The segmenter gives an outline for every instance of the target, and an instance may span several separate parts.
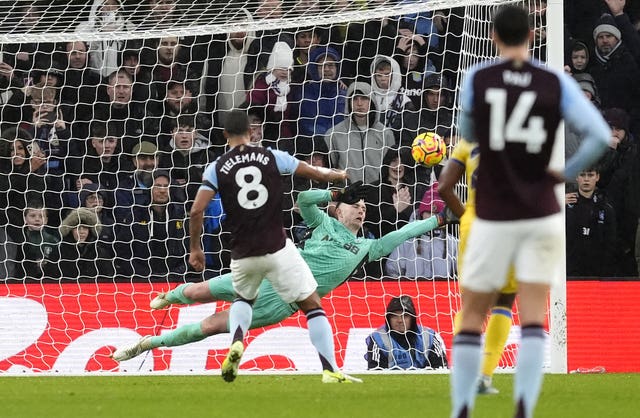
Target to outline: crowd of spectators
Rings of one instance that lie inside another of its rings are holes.
[[[370,19],[347,24],[238,32],[220,35],[80,42],[3,44],[0,56],[0,225],[0,237],[6,244],[0,254],[0,277],[69,279],[98,277],[191,280],[187,262],[188,214],[206,165],[226,150],[222,131],[226,110],[246,108],[252,122],[252,139],[310,162],[347,170],[350,181],[363,181],[369,188],[364,235],[378,237],[410,221],[431,215],[441,202],[432,190],[438,171],[416,166],[407,151],[416,134],[433,130],[450,142],[455,131],[453,113],[464,8],[390,18]],[[597,168],[599,178],[594,194],[582,197],[606,206],[607,220],[615,223],[611,267],[598,272],[580,269],[586,275],[637,276],[636,241],[640,199],[640,164],[635,136],[640,128],[640,35],[637,30],[637,1],[566,2],[566,70],[571,72],[594,103],[603,109],[612,128],[612,148]],[[366,274],[404,276],[451,276],[455,274],[455,244],[444,230],[405,244],[394,260],[367,270]],[[215,198],[206,210],[204,244],[207,257],[207,275],[218,274],[229,265],[224,209]],[[134,30],[140,23],[129,17],[121,0],[95,0],[88,19],[77,26],[77,34]],[[282,214],[294,240],[303,241],[306,229],[294,210],[297,193],[315,185],[285,178],[289,197]],[[261,0],[254,9],[240,9],[233,19],[240,23],[282,14],[291,1]],[[177,23],[176,0],[149,0],[145,25]],[[37,24],[42,11],[33,5],[19,6],[25,31]],[[584,233],[585,222],[599,222],[597,210],[591,219],[568,220],[568,234]],[[532,18],[544,22],[545,1],[533,1]],[[535,49],[542,55],[545,31],[536,31]],[[568,155],[581,139],[567,131]],[[581,249],[602,242],[581,237]],[[429,257],[429,264],[420,266],[416,260]]]
[[[640,260],[640,243],[637,238],[640,209],[640,158],[637,139],[640,134],[640,17],[640,2],[633,0],[602,0],[604,1],[565,2],[565,70],[576,79],[587,97],[600,109],[611,128],[611,141],[609,150],[596,166],[582,172],[575,181],[567,184],[566,204],[567,244],[567,272],[569,276],[637,277]],[[566,130],[565,153],[567,157],[574,153],[581,140],[576,134]]]

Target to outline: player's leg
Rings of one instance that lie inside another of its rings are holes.
[[[484,354],[483,358],[480,381],[478,389],[478,394],[497,394],[499,391],[492,386],[492,380],[493,374],[500,361],[506,342],[508,338],[512,322],[512,307],[516,294],[514,293],[500,293],[496,302],[492,308],[485,332]]]
[[[258,290],[264,276],[264,272],[268,270],[269,263],[268,256],[246,257],[245,259],[231,260],[231,269],[233,288],[238,297],[233,301],[229,311],[229,330],[232,335],[232,342],[228,353],[221,366],[221,375],[225,381],[232,382],[237,376],[239,366],[244,350],[244,339],[252,320],[252,306],[258,294]]]
[[[127,346],[122,347],[114,351],[111,357],[119,362],[128,360],[137,356],[147,351],[160,347],[170,347],[179,346],[199,341],[209,336],[218,334],[228,332],[228,323],[229,311],[222,311],[207,317],[200,322],[185,325],[159,336],[145,336],[135,343]]]
[[[475,219],[469,233],[461,273],[464,290],[462,294],[462,310],[459,331],[454,337],[452,351],[451,389],[453,418],[464,418],[470,415],[475,401],[482,357],[481,334],[488,310],[495,304],[498,289],[504,286],[514,247],[503,223]]]
[[[150,306],[153,309],[162,309],[172,304],[182,304],[205,303],[213,302],[218,300],[233,301],[235,297],[232,284],[232,278],[230,273],[229,273],[198,283],[183,283],[167,293],[160,293],[151,301]]]
[[[556,274],[561,252],[563,218],[559,213],[548,217],[521,222],[519,241],[521,245],[514,262],[515,271],[518,279],[519,303],[519,311],[521,326],[521,343],[518,354],[516,372],[514,380],[514,398],[516,405],[516,417],[528,418],[532,416],[542,385],[546,334],[543,327],[546,319],[549,288]]]
[[[273,271],[269,272],[267,276],[277,294],[286,302],[296,302],[298,306],[306,316],[310,339],[319,355],[323,370],[323,380],[326,380],[325,373],[333,373],[336,377],[329,379],[336,381],[347,381],[338,370],[335,358],[335,350],[333,336],[333,332],[321,303],[320,298],[316,291],[317,284],[308,266],[291,241],[287,239],[287,243],[284,249],[273,255],[276,260]]]

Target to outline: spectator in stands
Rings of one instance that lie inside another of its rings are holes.
[[[142,26],[146,28],[148,27],[152,28],[169,27],[178,22],[179,17],[176,11],[176,0],[148,0],[148,8],[142,19]]]
[[[6,251],[9,255],[15,254],[16,248],[10,243],[18,243],[22,241],[23,211],[27,206],[27,202],[36,197],[41,199],[47,187],[46,175],[46,156],[32,140],[27,132],[19,128],[10,128],[2,131],[0,141],[0,155],[2,159],[2,164],[0,180],[0,196],[2,200],[0,207],[7,210],[4,213],[8,222],[1,224],[7,226],[6,233],[9,240]]]
[[[247,62],[244,70],[245,86],[253,88],[255,80],[255,76],[268,69],[268,63],[276,42],[284,42],[292,49],[295,45],[294,37],[292,32],[279,29],[273,29],[271,30],[263,30],[256,32],[256,37],[250,44],[247,54]],[[260,0],[254,14],[258,20],[265,19],[277,19],[283,17],[284,12],[283,0]]]
[[[47,225],[48,220],[47,211],[41,199],[29,201],[23,213],[24,216],[21,240],[18,247],[18,252],[16,256],[16,277],[35,278],[55,278],[59,277],[59,270],[57,264],[59,257],[59,250],[58,246],[60,240],[56,229]]]
[[[346,87],[339,81],[340,67],[340,53],[331,47],[319,46],[310,51],[308,70],[309,79],[303,85],[303,96],[300,108],[300,117],[298,121],[298,142],[310,140],[317,135],[324,135],[330,128],[344,120],[344,114],[346,107]]]
[[[584,42],[580,41],[574,41],[569,52],[568,63],[565,67],[565,71],[573,75],[585,73],[589,67],[590,59],[589,48]]]
[[[217,50],[226,52],[220,59],[209,61],[209,73],[216,83],[217,94],[211,98],[215,103],[217,126],[224,126],[224,118],[228,110],[238,109],[245,101],[248,93],[252,86],[252,81],[248,83],[243,72],[247,64],[249,47],[256,37],[255,31],[247,32],[234,32],[227,35],[222,46],[220,41],[217,46]],[[253,18],[247,9],[241,8],[238,13],[240,15],[237,20],[251,22]]]
[[[374,234],[378,238],[407,224],[412,216],[416,207],[416,202],[420,201],[425,189],[419,186],[416,190],[412,167],[413,161],[407,149],[400,150],[392,148],[385,155],[380,169],[381,180],[371,184],[366,198],[367,208],[366,225]]]
[[[148,205],[133,205],[122,223],[116,224],[116,231],[117,241],[115,246],[117,257],[116,265],[118,274],[128,277],[134,275],[152,279],[169,274],[182,274],[186,272],[186,261],[185,256],[187,252],[188,226],[184,224],[186,216],[182,202],[175,202],[171,201],[169,190],[170,184],[169,172],[162,170],[153,172],[153,177]]]
[[[145,128],[145,133],[152,135],[158,135],[156,144],[161,152],[165,153],[169,153],[173,150],[170,144],[172,137],[172,132],[175,126],[177,118],[182,115],[190,115],[193,117],[196,131],[206,138],[209,138],[211,126],[211,120],[205,113],[199,112],[198,103],[194,96],[198,94],[194,90],[194,85],[184,80],[181,75],[177,78],[169,81],[166,85],[167,93],[160,111],[147,116]]]
[[[348,26],[344,44],[342,68],[342,78],[349,84],[358,79],[367,78],[371,76],[371,65],[375,56],[380,55],[389,56],[393,55],[395,47],[395,39],[398,33],[397,20],[386,18],[380,19],[368,19],[363,22],[351,22]],[[375,6],[374,2],[367,2],[367,3]]]
[[[421,326],[418,322],[416,309],[412,299],[406,295],[390,299],[385,315],[385,323],[366,338],[367,350],[365,357],[368,369],[389,369],[393,370],[416,369],[435,369],[449,367],[446,355],[446,347],[442,338],[436,331],[430,328]]]
[[[597,91],[597,87],[593,78],[589,73],[584,72],[580,73],[574,73],[573,77],[577,82],[585,95],[596,107],[600,108],[600,99]],[[577,132],[573,132],[567,125],[565,128],[565,159],[569,159],[577,150],[582,140],[582,139]],[[568,180],[567,183],[575,184],[572,180]]]
[[[96,213],[97,219],[102,228],[98,232],[98,238],[102,247],[103,253],[107,259],[113,260],[114,256],[113,245],[115,239],[114,232],[115,221],[109,209],[105,207],[105,203],[108,193],[104,190],[99,188],[98,184],[92,183],[84,185],[80,191],[79,197],[80,203],[80,207],[84,207],[91,210]]]
[[[98,240],[101,227],[95,212],[86,208],[78,208],[71,211],[65,218],[60,227],[60,235],[62,239],[60,246],[60,257],[59,266],[62,279],[92,279],[113,275],[112,261],[107,258],[108,254],[103,249],[103,245]]]
[[[98,94],[98,87],[101,83],[101,75],[96,71],[87,67],[88,62],[87,43],[80,41],[72,41],[65,44],[66,59],[67,63],[64,75],[64,83],[60,95],[60,102],[63,107],[63,114],[66,121],[72,123],[72,127],[71,138],[83,140],[88,136],[88,124],[91,118],[92,113],[91,111],[93,104],[102,99]]]
[[[640,209],[640,159],[637,142],[629,131],[629,116],[624,110],[614,108],[606,110],[602,113],[612,129],[612,140],[610,144],[610,148],[600,162],[601,169],[598,187],[606,193],[608,199],[615,211],[617,225],[616,227],[617,235],[616,258],[617,276],[638,276],[637,265],[635,261],[635,239]]]
[[[13,127],[2,131],[0,137],[0,236],[4,245],[0,246],[0,260],[1,264],[0,277],[13,277],[15,273],[15,263],[17,247],[22,241],[23,212],[29,199],[34,195],[41,196],[46,186],[43,173],[46,169],[44,156],[38,148],[34,149],[28,133],[21,129]],[[32,159],[31,151],[36,152]]]
[[[419,112],[405,112],[404,117],[403,130],[400,145],[403,147],[410,147],[413,140],[419,133],[430,132],[434,132],[446,137],[453,124],[452,107],[450,103],[450,91],[448,87],[448,80],[444,77],[438,74],[431,74],[425,78],[423,85],[422,96],[422,106]]]
[[[77,28],[76,32],[88,34],[98,32],[132,31],[136,28],[126,19],[121,0],[94,0],[90,13],[88,21],[80,23]],[[89,43],[89,59],[90,67],[98,72],[104,77],[110,76],[115,71],[117,71],[121,64],[119,55],[125,46],[125,41],[113,39],[111,40],[103,40],[93,41]]]
[[[374,59],[371,66],[372,80],[371,86],[373,92],[372,99],[375,103],[380,122],[386,127],[391,128],[396,138],[396,143],[400,137],[400,132],[403,126],[402,115],[404,111],[413,111],[414,109],[411,101],[404,92],[402,85],[402,75],[399,64],[392,58],[387,56],[377,55]]]
[[[46,159],[46,187],[47,195],[45,200],[49,209],[52,223],[55,226],[59,225],[60,219],[57,211],[62,207],[61,193],[64,188],[64,176],[66,172],[65,166],[68,153],[70,134],[67,123],[63,120],[57,97],[57,90],[53,87],[40,84],[30,88],[30,103],[24,107],[24,120],[20,125],[33,139],[33,144],[36,144]]]
[[[399,63],[403,79],[401,85],[406,96],[410,99],[415,110],[422,108],[422,93],[424,80],[427,75],[436,71],[436,68],[432,61],[426,57],[428,45],[422,36],[418,35],[398,36],[394,58]]]
[[[223,228],[226,215],[223,208],[220,196],[216,195],[210,202],[205,210],[203,225],[203,250],[205,254],[205,277],[213,277],[229,269],[231,260],[230,247],[231,234]]]
[[[23,82],[17,75],[17,73],[12,66],[5,62],[0,62],[0,129],[4,129],[17,126],[22,118],[22,106],[25,100],[25,96],[23,92]]]
[[[249,107],[260,106],[264,108],[264,131],[263,146],[269,146],[294,153],[293,140],[295,127],[293,123],[295,114],[294,106],[289,96],[291,92],[290,79],[290,73],[293,66],[293,51],[286,42],[276,42],[267,64],[267,71],[256,79],[254,87],[248,95],[247,100]]]
[[[160,160],[160,167],[171,167],[170,171],[171,177],[177,188],[181,189],[180,193],[186,197],[187,203],[186,211],[188,212],[202,181],[202,175],[205,167],[211,160],[208,151],[208,139],[197,133],[195,129],[195,117],[192,115],[181,115],[175,121],[175,125],[172,132],[172,138],[170,144],[172,152],[163,155]]]
[[[107,89],[108,103],[97,103],[94,107],[94,120],[117,123],[121,125],[124,133],[122,138],[121,145],[122,152],[126,153],[130,153],[135,145],[139,143],[143,130],[142,122],[145,118],[145,112],[143,104],[132,101],[132,86],[133,80],[131,76],[123,67],[109,75]]]
[[[348,87],[347,94],[347,117],[342,121],[326,132],[325,139],[329,154],[330,167],[347,170],[350,182],[362,181],[366,184],[371,184],[380,180],[380,168],[384,157],[389,149],[394,146],[395,140],[392,132],[379,122],[376,113],[376,105],[371,99],[371,86],[363,82],[355,82]]]
[[[438,26],[434,24],[433,17],[434,12],[429,11],[406,15],[402,16],[399,22],[399,31],[406,31],[410,34],[416,34],[425,38],[429,43],[429,48],[439,50],[440,42],[442,37],[438,31]],[[402,0],[398,3],[416,3],[421,0]]]
[[[439,277],[451,277],[457,273],[457,243],[452,235],[447,233],[446,228],[442,227],[431,231],[421,236],[407,240],[395,249],[389,256],[385,265],[385,274],[392,277],[407,277],[411,278],[418,277],[430,278]],[[435,181],[430,189],[425,192],[418,209],[416,219],[426,219],[438,213],[444,209],[445,205],[437,190],[439,182]]]
[[[596,189],[596,185],[600,178],[599,169],[595,167],[584,169],[577,177],[577,193],[567,193],[565,197],[566,209],[566,233],[567,239],[566,272],[568,276],[588,276],[607,277],[615,274],[616,268],[614,262],[616,246],[616,226],[615,211],[608,201],[605,194]]]
[[[589,71],[596,82],[602,103],[603,108],[622,108],[631,115],[635,117],[640,114],[640,68],[632,55],[621,38],[621,32],[612,16],[604,14],[592,34],[596,44],[595,51],[595,58],[591,61],[592,65]],[[639,130],[634,123],[630,128],[633,133]]]
[[[259,107],[252,107],[247,109],[250,123],[251,142],[255,144],[260,145],[264,136],[263,124],[264,110]]]
[[[148,206],[150,202],[149,190],[153,183],[153,173],[159,165],[159,159],[157,155],[158,148],[152,143],[147,141],[143,141],[133,148],[131,158],[131,167],[133,171],[122,172],[119,177],[119,186],[116,191],[115,198],[114,217],[117,223],[122,223],[131,218],[132,206]]]
[[[12,67],[16,76],[24,86],[34,84],[30,78],[30,73],[34,66],[35,62],[39,61],[43,58],[50,57],[55,49],[55,44],[52,42],[41,42],[4,44],[2,50],[2,61]],[[45,29],[42,20],[44,6],[35,2],[20,2],[11,5],[11,9],[5,9],[4,15],[12,33],[19,34],[24,34],[28,32],[35,33],[40,33]]]
[[[303,28],[299,28],[295,33],[295,46],[293,50],[293,55],[294,61],[291,76],[291,81],[296,87],[303,83],[308,79],[307,72],[308,63],[310,62],[309,55],[315,46],[317,46],[320,40],[318,35],[315,31],[314,27],[307,27]]]

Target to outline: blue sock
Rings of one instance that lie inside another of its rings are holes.
[[[469,416],[473,407],[477,392],[477,388],[482,356],[481,336],[479,334],[470,332],[460,332],[454,336],[452,354],[453,365],[450,380],[452,404],[452,418],[465,418]]]
[[[318,308],[306,312],[307,324],[311,341],[318,352],[322,365],[323,370],[335,371],[338,369],[335,358],[335,352],[333,336],[333,332],[325,313],[322,308]]]
[[[251,323],[252,317],[252,305],[244,299],[236,299],[232,304],[229,311],[229,329],[233,337],[232,342],[235,342],[243,339],[247,332]]]
[[[529,418],[533,416],[533,411],[540,393],[543,377],[543,369],[546,336],[544,330],[541,325],[522,326],[521,335],[521,344],[518,353],[517,364],[514,382],[514,398],[517,410],[516,417]]]

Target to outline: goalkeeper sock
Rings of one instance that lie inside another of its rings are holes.
[[[316,308],[305,313],[307,320],[307,324],[311,341],[319,354],[323,370],[327,370],[334,371],[338,370],[335,358],[335,350],[334,345],[333,332],[326,316],[325,311],[321,308]]]
[[[463,331],[454,336],[452,356],[453,364],[450,380],[450,385],[452,404],[452,418],[465,418],[471,415],[477,391],[477,386],[482,352],[481,341],[481,336],[476,333]]]
[[[183,304],[192,304],[195,302],[184,295],[184,290],[193,283],[185,283],[180,285],[166,294],[165,298],[174,305],[174,303]]]
[[[232,304],[229,313],[229,329],[232,334],[232,342],[242,341],[248,330],[251,323],[253,310],[252,311],[252,306],[248,301],[241,299],[236,299]]]
[[[159,336],[155,336],[150,339],[151,348],[156,348],[161,346],[170,347],[184,345],[190,343],[199,341],[207,337],[205,336],[202,331],[200,323],[195,323],[182,326],[174,330]]]
[[[521,343],[518,354],[514,385],[514,398],[517,410],[515,417],[529,418],[533,416],[533,411],[540,393],[543,379],[543,369],[546,336],[544,330],[541,325],[532,325],[522,327]]]
[[[499,363],[508,337],[512,321],[512,313],[510,309],[505,307],[496,307],[492,309],[491,314],[485,333],[485,340],[484,355],[482,367],[482,376],[492,377],[495,369]]]

